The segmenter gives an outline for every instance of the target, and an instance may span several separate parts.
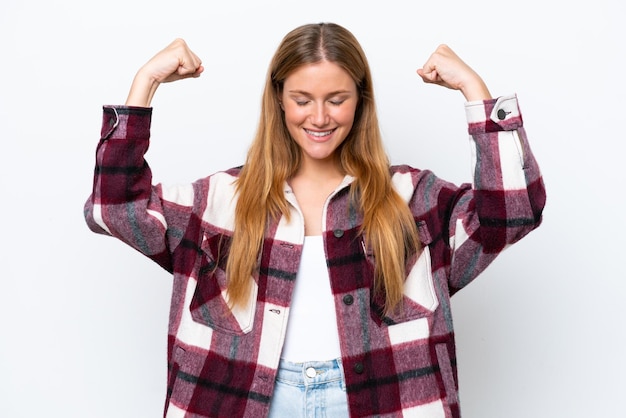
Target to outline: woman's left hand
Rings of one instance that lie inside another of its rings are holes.
[[[417,70],[418,75],[427,83],[437,84],[452,89],[461,91],[465,97],[467,101],[482,100],[490,99],[491,95],[486,85],[480,76],[462,60],[456,54],[451,48],[446,45],[440,45],[424,64],[423,68]]]

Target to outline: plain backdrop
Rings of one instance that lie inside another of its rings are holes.
[[[84,224],[82,209],[91,187],[95,149],[99,136],[102,104],[123,104],[136,69],[176,37],[183,37],[203,60],[206,70],[200,79],[161,86],[154,101],[152,143],[147,157],[159,183],[189,182],[218,170],[241,164],[257,123],[262,84],[271,55],[286,32],[304,23],[331,21],[344,25],[358,37],[371,62],[383,135],[391,161],[433,170],[439,176],[456,183],[470,181],[469,154],[462,95],[456,92],[423,83],[415,73],[440,43],[447,43],[484,78],[494,96],[517,92],[531,144],[542,168],[549,196],[542,226],[506,252],[473,284],[453,298],[458,348],[460,395],[465,418],[626,417],[623,407],[626,335],[624,331],[626,287],[624,207],[624,145],[625,3],[619,0],[505,2],[501,0],[399,1],[212,1],[110,0],[105,2],[3,0],[0,4],[0,261],[0,417],[135,418],[162,416],[166,380],[166,336],[171,279],[158,266],[116,240],[91,233]]]

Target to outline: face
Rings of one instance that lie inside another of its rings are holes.
[[[336,64],[324,61],[319,63],[304,65],[293,72],[285,79],[281,100],[285,116],[286,125],[292,138],[300,147],[303,159],[303,164],[319,162],[333,162],[335,151],[348,135],[352,127],[358,102],[358,95],[356,85],[348,73]]]

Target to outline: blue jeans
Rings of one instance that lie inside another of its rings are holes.
[[[349,417],[343,368],[340,359],[329,361],[297,363],[281,360],[279,367],[269,415],[270,418],[323,418],[327,417],[336,418]]]

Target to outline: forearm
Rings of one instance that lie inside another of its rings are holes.
[[[496,252],[500,245],[507,245],[515,241],[539,224],[545,198],[541,174],[536,160],[529,146],[516,96],[506,96],[496,100],[468,103],[466,107],[469,126],[469,132],[472,136],[474,173],[473,188],[476,195],[476,210],[483,226],[488,224],[490,228],[501,227],[506,230],[505,236],[493,243]]]
[[[143,108],[132,108],[121,106],[105,107],[103,117],[102,136],[97,149],[92,193],[85,205],[85,218],[88,225],[94,232],[105,233],[120,239],[143,253],[152,257],[165,267],[169,268],[167,260],[167,246],[165,242],[166,223],[162,213],[161,203],[152,185],[152,174],[143,157],[148,148],[150,132],[151,110]]]
[[[486,268],[498,254],[539,226],[545,201],[545,190],[539,167],[528,143],[515,95],[494,100],[467,103],[466,108],[472,144],[473,181],[471,187],[463,196],[456,199],[450,218],[450,239],[453,261],[450,274],[450,285],[454,292],[465,286]]]

